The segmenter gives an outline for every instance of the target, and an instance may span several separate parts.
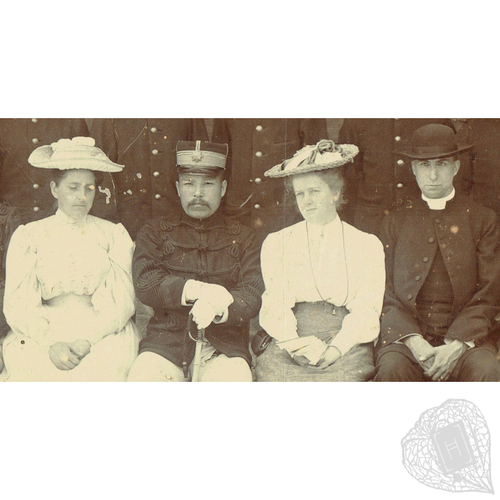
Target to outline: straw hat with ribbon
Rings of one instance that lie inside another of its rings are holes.
[[[296,152],[293,157],[277,165],[266,171],[264,175],[271,178],[279,178],[316,171],[324,170],[339,167],[347,163],[352,161],[359,151],[357,146],[349,144],[336,145],[332,140],[321,140],[315,145],[309,145]]]
[[[40,146],[32,152],[27,161],[33,166],[41,168],[65,170],[76,169],[82,169],[105,172],[119,172],[125,167],[111,161],[102,150],[95,146],[95,140],[90,137],[77,137],[70,139],[62,139],[49,145]]]

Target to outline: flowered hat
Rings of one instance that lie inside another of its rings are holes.
[[[315,145],[309,145],[296,152],[293,157],[273,167],[265,172],[265,176],[273,178],[278,178],[339,167],[347,163],[352,161],[359,151],[357,146],[349,144],[336,145],[332,140],[321,140]]]
[[[62,139],[49,145],[40,146],[32,152],[27,161],[34,167],[43,168],[64,170],[75,169],[83,169],[106,172],[119,172],[125,167],[111,161],[102,150],[95,146],[95,140],[90,137],[75,137],[71,139]]]

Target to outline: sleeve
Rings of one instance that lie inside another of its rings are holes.
[[[92,345],[109,335],[120,332],[132,317],[135,311],[135,295],[133,286],[131,265],[134,248],[134,244],[126,230],[121,224],[113,225],[110,237],[109,258],[111,265],[104,281],[95,291],[92,297],[92,303],[95,314],[95,327],[89,330],[91,335],[86,338]]]
[[[488,209],[488,214],[481,217],[471,217],[471,222],[473,233],[475,227],[480,234],[476,241],[477,290],[468,302],[457,315],[447,331],[447,338],[456,339],[466,342],[485,338],[491,330],[494,319],[499,314],[500,279],[499,230],[496,214]]]
[[[382,311],[380,341],[385,345],[398,341],[409,335],[416,334],[421,335],[421,329],[418,321],[415,315],[398,299],[394,286],[394,281],[395,267],[394,269],[396,247],[398,243],[398,226],[402,223],[397,216],[391,214],[384,219],[382,226],[381,237],[385,253],[386,275],[386,283],[383,309]]]
[[[228,290],[233,297],[234,301],[228,308],[228,316],[225,324],[235,326],[242,326],[252,318],[258,314],[261,306],[261,297],[264,290],[260,262],[260,248],[256,245],[254,237],[249,231],[243,242],[242,255],[239,259],[240,273],[240,278],[236,286]]]
[[[355,282],[360,283],[346,306],[349,312],[343,321],[341,329],[330,344],[338,349],[344,355],[355,346],[362,343],[372,342],[377,339],[380,329],[380,316],[382,309],[385,285],[385,271],[383,246],[376,236],[370,235],[362,235],[367,240],[359,243],[365,251],[356,266],[351,266],[351,271],[357,275]],[[350,277],[350,283],[354,282]]]
[[[51,337],[47,312],[42,304],[41,289],[35,273],[37,254],[29,230],[26,226],[21,225],[13,234],[8,248],[6,266],[6,277],[4,303],[4,313],[7,321],[14,332],[23,334],[31,338],[47,351],[54,341]]]
[[[160,231],[155,222],[150,221],[143,226],[137,236],[132,268],[134,285],[138,299],[143,303],[155,309],[182,309],[182,293],[187,279],[171,275],[164,266],[162,249],[163,245],[160,235]]]
[[[289,340],[298,337],[296,320],[292,309],[295,305],[295,298],[287,277],[287,270],[284,261],[284,241],[282,232],[268,235],[263,244],[261,254],[261,262],[265,291],[262,297],[262,305],[259,318],[261,325],[267,333],[278,341]]]

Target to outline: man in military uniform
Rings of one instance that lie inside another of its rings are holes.
[[[112,161],[125,165],[124,171],[113,175],[116,188],[119,218],[134,240],[143,224],[149,219],[181,210],[175,187],[176,176],[171,167],[175,161],[175,148],[178,140],[207,140],[207,134],[203,119],[93,119],[91,126],[91,135],[96,139],[96,145],[102,149]]]
[[[9,205],[18,209],[21,222],[25,223],[52,215],[52,211],[55,201],[50,191],[51,174],[31,166],[28,162],[28,157],[39,146],[48,145],[62,138],[72,138],[78,136],[88,136],[89,132],[84,119],[0,119],[0,199]],[[116,221],[116,208],[113,195],[113,186],[110,176],[105,176],[97,191],[91,213],[96,216]]]
[[[279,164],[306,145],[315,144],[320,140],[327,138],[327,124],[325,119],[215,119],[213,126],[213,141],[229,144],[227,175],[229,189],[225,202],[224,210],[229,215],[238,217],[258,233],[258,239],[263,240],[266,235],[298,221],[299,215],[293,198],[289,200],[285,196],[282,182],[264,177],[264,172],[274,165]]]
[[[228,145],[197,142],[179,142],[177,149],[178,180],[176,185],[183,211],[178,216],[161,216],[145,224],[137,236],[133,265],[134,283],[139,300],[153,308],[155,313],[148,325],[146,337],[140,342],[139,355],[129,374],[129,381],[180,381],[188,379],[193,368],[196,330],[204,327],[206,341],[201,354],[200,380],[251,381],[248,322],[259,311],[263,289],[258,248],[249,229],[234,220],[230,220],[220,215],[219,206],[228,186],[224,174]]]
[[[349,143],[357,145],[360,151],[353,163],[347,166],[345,175],[347,204],[343,210],[344,218],[360,230],[379,235],[383,216],[392,209],[403,210],[420,198],[420,192],[414,181],[407,158],[393,152],[407,147],[414,131],[427,124],[438,123],[453,127],[452,121],[448,119],[345,119],[339,134],[339,143]],[[471,182],[470,165],[462,160],[462,167],[455,181],[455,186],[460,193],[469,191]]]
[[[412,136],[411,149],[401,152],[410,164],[422,196],[411,205],[392,213],[384,220],[381,238],[386,250],[387,283],[381,322],[381,334],[376,349],[376,381],[420,381],[425,380],[500,381],[500,367],[494,342],[495,319],[499,313],[500,279],[499,235],[496,213],[477,204],[465,195],[456,192],[453,183],[460,168],[459,155],[471,147],[458,145],[454,131],[445,125],[433,124],[418,128]]]

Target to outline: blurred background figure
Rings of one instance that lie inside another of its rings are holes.
[[[230,145],[227,167],[228,193],[225,202],[224,210],[227,215],[240,217],[242,222],[257,232],[257,238],[262,241],[266,235],[298,221],[300,217],[291,196],[286,198],[282,185],[264,177],[264,172],[271,167],[283,161],[307,144],[314,144],[327,137],[327,123],[325,119],[213,119],[213,141]]]
[[[500,119],[453,119],[459,142],[475,144],[471,153],[472,173],[472,193],[474,201],[493,210],[500,216]]]
[[[392,209],[404,209],[412,205],[416,199],[420,199],[420,193],[414,181],[407,159],[400,155],[394,155],[393,152],[407,147],[414,131],[420,127],[432,123],[438,123],[453,127],[452,119],[345,119],[339,134],[339,143],[351,143],[359,146],[360,152],[352,164],[346,167],[347,190],[346,191],[347,205],[344,211],[344,217],[358,229],[378,235],[382,218]],[[466,158],[460,157],[462,166],[455,180],[455,187],[459,193],[471,191],[471,167],[466,154]]]
[[[37,147],[55,142],[61,138],[72,138],[76,136],[87,136],[89,132],[85,119],[33,119],[0,119],[0,200],[17,209],[23,223],[43,218],[55,212],[54,200],[50,192],[49,186],[50,178],[46,171],[32,167],[27,161],[29,156]],[[92,214],[107,219],[116,220],[116,209],[113,197],[113,187],[110,175],[105,175],[101,184],[97,189]]]
[[[179,212],[181,208],[175,185],[176,143],[180,140],[206,140],[208,137],[203,119],[94,119],[91,123],[91,135],[96,141],[96,145],[106,153],[111,160],[125,165],[124,171],[113,175],[116,188],[119,218],[134,240],[139,230],[146,221],[158,216]]]

